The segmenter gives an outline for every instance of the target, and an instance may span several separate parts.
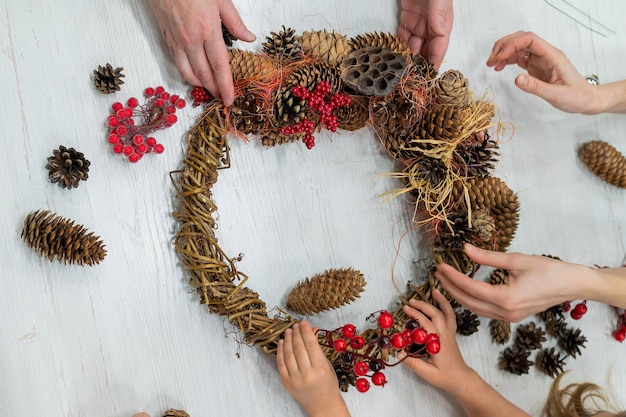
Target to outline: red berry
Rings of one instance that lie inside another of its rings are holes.
[[[146,153],[146,152],[148,149],[147,145],[144,143],[142,143],[137,146],[136,146],[135,150],[139,155]]]
[[[179,96],[175,94],[170,96],[170,101],[173,105],[179,98]]]
[[[186,101],[183,99],[177,99],[174,103],[175,107],[179,109],[183,109],[186,105]]]
[[[354,368],[354,373],[359,376],[363,376],[367,374],[369,370],[369,367],[367,363],[363,361],[360,361],[355,363]]]
[[[133,113],[133,110],[130,108],[126,108],[124,109],[125,115],[125,117],[128,118],[132,117]]]
[[[121,154],[123,152],[124,146],[124,145],[120,143],[116,143],[113,148],[113,152],[117,154]]]
[[[622,323],[621,326],[621,330],[626,333],[626,322],[624,323]]]
[[[162,92],[160,95],[160,98],[164,100],[168,100],[170,98],[170,94],[166,92]]]
[[[107,122],[110,127],[114,127],[118,126],[119,122],[119,119],[114,115],[112,115],[108,117],[108,121]]]
[[[176,107],[172,105],[166,107],[166,111],[168,114],[172,114],[176,112]]]
[[[342,327],[342,334],[345,338],[350,339],[351,339],[356,336],[356,327],[352,324],[347,324]]]
[[[409,319],[411,320],[408,320],[405,327],[407,328],[405,329],[413,330],[419,327],[419,325],[418,321],[414,319]]]
[[[165,91],[164,87],[160,86],[157,86],[155,89],[156,94],[160,94],[164,92]]]
[[[391,343],[395,349],[403,349],[405,345],[405,341],[402,334],[398,333],[391,336]]]
[[[570,314],[572,319],[576,320],[580,320],[582,318],[582,314],[575,309],[570,312]]]
[[[154,88],[150,87],[149,87],[144,90],[144,95],[147,97],[149,97],[155,94],[155,92]]]
[[[368,391],[370,387],[370,384],[368,380],[364,378],[358,378],[355,383],[356,387],[359,392],[364,393]]]
[[[376,372],[372,375],[371,379],[373,384],[377,386],[383,386],[387,383],[386,376],[381,372]]]
[[[617,330],[613,333],[614,339],[621,343],[622,342],[626,339],[626,331],[625,331],[622,329],[618,330]]]
[[[140,155],[136,153],[133,153],[129,155],[128,158],[131,163],[135,163],[139,161],[141,159],[141,155]]]
[[[156,139],[153,137],[148,137],[146,141],[146,144],[150,147],[154,147],[157,143]]]
[[[125,146],[124,145],[123,151],[124,155],[128,156],[132,154],[133,152],[133,147],[129,145]]]
[[[173,114],[168,114],[168,116],[166,118],[166,122],[170,124],[172,124],[176,123],[177,119],[177,116]]]
[[[113,112],[116,112],[124,107],[122,103],[120,102],[116,102],[112,104],[112,108]]]
[[[120,140],[119,136],[114,133],[111,133],[108,137],[108,142],[112,144],[117,144]]]
[[[384,312],[381,312],[379,317],[377,321],[378,326],[382,329],[387,329],[392,327],[394,323],[394,320],[392,315],[386,311],[382,311]]]
[[[365,341],[363,337],[359,336],[354,336],[350,342],[350,347],[357,350],[362,348],[365,344]]]
[[[139,145],[143,143],[144,142],[144,138],[143,135],[139,134],[137,134],[133,136],[132,140],[135,145]]]
[[[163,153],[164,149],[164,146],[162,144],[158,144],[154,146],[154,152],[158,154],[159,154]]]
[[[127,127],[123,125],[116,126],[115,133],[121,137],[125,136],[128,132],[128,128]]]
[[[133,97],[132,97],[128,99],[127,104],[130,108],[134,108],[138,106],[139,103],[137,98]]]
[[[338,339],[333,342],[333,347],[335,351],[340,352],[344,352],[347,348],[347,342],[343,339]]]
[[[586,314],[588,309],[587,310],[586,302],[580,302],[582,303],[578,303],[573,309],[582,315]]]
[[[427,332],[423,329],[422,328],[418,328],[414,330],[413,331],[412,338],[414,343],[422,345],[426,343]]]
[[[430,333],[426,336],[425,343],[427,343],[431,341],[439,341],[439,335],[435,333]]]
[[[161,107],[165,106],[165,100],[159,98],[154,101],[154,105],[157,107]]]
[[[569,312],[571,309],[571,305],[570,301],[567,301],[562,304],[562,308],[563,312]]]
[[[440,350],[440,342],[436,340],[432,340],[432,341],[427,342],[426,347],[427,352],[431,354],[437,354]]]

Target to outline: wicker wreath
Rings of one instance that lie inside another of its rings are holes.
[[[414,206],[412,221],[426,233],[432,245],[433,264],[444,261],[472,277],[478,267],[461,250],[465,241],[484,248],[505,251],[514,236],[519,217],[517,196],[499,179],[490,175],[497,161],[499,123],[495,121],[495,106],[483,97],[475,100],[464,75],[454,70],[439,75],[421,55],[411,55],[407,43],[388,33],[369,33],[350,39],[334,32],[314,31],[296,35],[294,29],[284,29],[268,36],[260,54],[233,49],[229,51],[236,89],[234,106],[225,109],[219,100],[208,100],[198,123],[188,132],[186,153],[180,170],[171,174],[180,204],[174,216],[180,222],[174,245],[190,278],[190,282],[210,311],[225,317],[241,332],[246,344],[259,346],[265,354],[275,354],[278,338],[299,319],[279,310],[271,315],[258,293],[248,287],[248,276],[236,267],[237,257],[229,256],[220,248],[216,234],[216,206],[211,195],[219,170],[231,167],[231,157],[227,135],[258,135],[265,146],[272,146],[302,140],[310,149],[314,144],[313,134],[323,128],[354,130],[369,126],[391,159],[403,168],[393,175],[401,180],[399,188],[388,192],[387,198],[404,194]],[[410,284],[396,306],[390,310],[398,325],[407,321],[402,308],[412,297],[432,302],[431,291],[440,287],[432,268],[426,272],[423,282]],[[327,348],[327,355],[338,370],[339,354]],[[385,359],[391,353],[382,347],[370,355]],[[366,338],[376,339],[378,329],[367,329]]]

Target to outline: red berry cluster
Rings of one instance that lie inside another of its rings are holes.
[[[402,351],[406,353],[408,357],[414,357],[423,358],[430,354],[437,354],[440,350],[439,335],[432,333],[427,333],[414,319],[410,319],[405,325],[403,331],[397,333],[387,334],[394,325],[394,318],[388,311],[381,311],[376,322],[380,330],[380,335],[377,340],[369,343],[358,333],[356,327],[351,323],[332,331],[318,330],[324,333],[325,341],[322,345],[333,349],[341,354],[341,367],[344,372],[353,373],[355,377],[355,386],[359,392],[367,392],[371,385],[384,386],[387,382],[386,376],[382,371],[388,366],[394,366],[401,362],[391,364],[371,356],[376,348],[391,350],[394,355]]]
[[[626,310],[618,308],[619,307],[614,307],[616,313],[618,317],[616,329],[613,333],[614,339],[621,343],[626,339]]]
[[[194,100],[193,105],[198,106],[204,103],[208,103],[214,99],[207,89],[203,87],[199,86],[194,86],[192,89],[190,94]]]
[[[563,312],[570,312],[570,316],[575,320],[580,320],[587,312],[587,300],[582,300],[584,301],[577,303],[573,309],[571,307],[571,302],[567,301],[568,302],[563,303]]]
[[[108,137],[108,142],[112,145],[114,153],[126,156],[130,162],[134,163],[139,161],[145,154],[153,152],[159,154],[164,151],[163,145],[158,143],[154,137],[149,135],[155,131],[169,127],[177,122],[176,110],[186,107],[186,101],[178,96],[169,94],[161,85],[155,88],[149,87],[144,90],[146,101],[143,105],[139,105],[138,99],[134,97],[129,98],[125,106],[120,102],[115,102],[111,107],[112,113],[106,121],[109,128]]]
[[[322,81],[311,91],[300,85],[294,86],[291,91],[294,95],[302,100],[307,102],[308,107],[318,112],[321,116],[320,120],[324,127],[332,132],[336,132],[338,125],[337,116],[332,114],[335,109],[351,105],[351,100],[348,96],[340,94],[330,94],[331,90],[330,82]],[[281,132],[286,135],[291,135],[301,133],[305,133],[303,141],[308,149],[314,148],[315,140],[313,133],[315,124],[305,119],[303,121],[291,126],[281,128]]]

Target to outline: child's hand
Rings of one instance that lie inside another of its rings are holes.
[[[330,362],[325,356],[310,325],[306,320],[296,324],[292,328],[285,331],[284,340],[279,340],[277,352],[277,364],[282,383],[287,390],[305,410],[309,417],[318,416],[349,416],[349,413],[338,388],[338,381],[334,370]]]
[[[410,300],[409,305],[404,307],[404,312],[418,321],[421,327],[429,333],[439,333],[441,348],[437,354],[431,355],[428,360],[417,358],[406,358],[403,363],[429,383],[455,394],[462,390],[465,383],[473,378],[469,378],[474,372],[464,361],[455,339],[456,331],[456,318],[449,301],[436,289],[433,293],[433,298],[439,304],[441,311],[433,305],[424,301]],[[397,356],[401,359],[407,354],[402,353]]]

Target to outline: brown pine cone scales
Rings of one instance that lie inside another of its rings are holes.
[[[371,46],[389,49],[401,55],[408,61],[411,57],[411,52],[408,43],[403,39],[390,33],[377,32],[376,32],[359,35],[349,40],[349,44],[352,51]]]
[[[347,95],[350,97],[351,101],[350,105],[337,108],[335,111],[337,118],[338,128],[350,131],[354,131],[359,129],[365,127],[369,119],[369,99],[370,98],[358,95]]]
[[[469,82],[459,70],[448,70],[440,75],[435,81],[435,86],[437,101],[441,104],[450,104],[459,107],[465,107],[469,105],[472,100],[471,93],[469,89]]]
[[[330,269],[321,274],[317,274],[311,278],[307,278],[296,285],[287,298],[286,307],[290,310],[298,314],[305,315],[312,315],[327,310],[340,307],[350,303],[359,297],[366,284],[363,274],[357,270],[350,268],[345,269]]]
[[[246,134],[258,134],[264,127],[266,123],[262,113],[262,106],[259,97],[249,91],[244,90],[240,96],[236,97],[232,105],[229,110],[229,114],[231,123],[237,131]]]
[[[593,173],[607,183],[622,188],[626,188],[626,157],[619,152],[616,148],[606,142],[598,140],[585,143],[579,150],[579,155],[582,161],[589,169]]]
[[[491,337],[494,342],[501,345],[506,343],[510,340],[511,332],[511,322],[504,320],[491,319],[489,323]]]
[[[319,31],[307,31],[303,32],[299,39],[303,53],[318,60],[323,61],[335,66],[339,65],[345,56],[350,50],[347,38],[343,35],[335,32],[329,32],[324,29]]]
[[[467,309],[462,309],[455,312],[457,325],[457,333],[466,336],[468,336],[478,331],[478,326],[480,325],[480,321],[476,314]]]
[[[80,180],[84,181],[88,179],[89,168],[91,163],[85,158],[83,153],[77,151],[73,148],[68,148],[62,146],[54,150],[52,156],[47,159],[48,163],[45,168],[49,170],[49,178],[51,182],[56,183],[63,188],[73,188],[78,187]]]
[[[472,112],[468,109],[446,104],[441,104],[432,107],[425,112],[420,122],[416,137],[419,140],[433,140],[447,142],[451,142],[460,139],[463,135],[464,127]],[[418,147],[428,149],[430,144],[423,144],[419,142],[410,144]]]
[[[542,343],[546,341],[546,334],[544,330],[540,327],[536,327],[536,324],[533,322],[529,322],[531,323],[520,325],[517,327],[515,339],[515,345],[523,349],[528,350],[540,349],[542,347]]]
[[[284,63],[292,62],[300,58],[302,51],[294,29],[290,28],[286,28],[283,24],[282,30],[277,33],[271,31],[270,36],[266,37],[266,41],[262,45],[263,52],[270,56],[275,57]]]
[[[274,65],[269,57],[238,49],[228,49],[229,63],[231,67],[234,82],[236,84],[240,81],[246,82],[252,79],[263,80],[272,75],[275,69]]]
[[[534,363],[528,359],[530,354],[531,353],[517,347],[507,347],[501,354],[498,362],[499,368],[516,375],[528,374],[530,367]]]
[[[120,67],[114,68],[108,63],[103,67],[98,65],[98,69],[93,71],[93,81],[94,85],[99,92],[103,94],[110,94],[120,90],[120,86],[125,82],[121,79],[126,76],[122,72],[124,68]]]
[[[507,270],[503,269],[495,269],[490,275],[489,279],[489,283],[492,285],[503,285],[507,284],[509,274]]]
[[[164,413],[162,417],[190,417],[190,416],[187,412],[183,410],[169,409]]]
[[[97,264],[104,259],[107,253],[102,242],[99,237],[90,232],[82,225],[75,225],[74,221],[61,217],[46,210],[39,210],[30,213],[25,220],[21,236],[28,246],[38,254],[48,258],[51,262],[55,257],[60,261],[71,264],[90,265]]]
[[[544,373],[553,378],[562,373],[565,365],[565,356],[561,356],[560,352],[556,352],[554,347],[542,349],[538,354],[535,359],[535,365],[538,370]]]

